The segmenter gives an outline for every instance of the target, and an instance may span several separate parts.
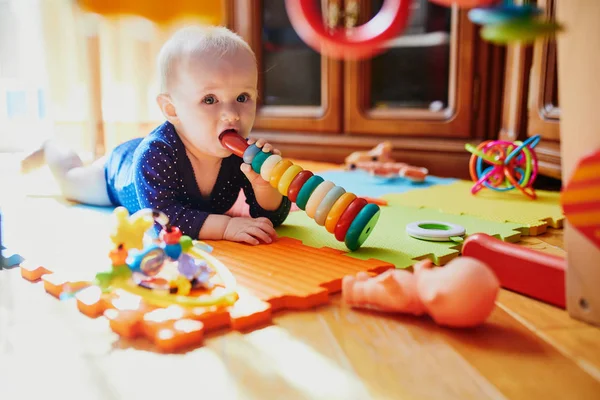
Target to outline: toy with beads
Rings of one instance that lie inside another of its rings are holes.
[[[540,140],[540,134],[529,138],[523,142],[519,141],[512,142],[497,140],[485,141],[475,148],[472,144],[466,144],[465,148],[472,153],[469,166],[471,178],[475,183],[471,190],[472,194],[479,192],[484,186],[490,189],[498,191],[508,191],[516,188],[532,199],[536,199],[536,194],[532,186],[537,176],[538,168],[538,160],[534,149]]]
[[[252,169],[281,193],[292,201],[320,226],[324,226],[339,241],[344,242],[347,248],[353,251],[361,247],[373,230],[378,221],[380,214],[379,206],[353,194],[313,173],[276,154],[265,152],[254,144],[248,145],[247,141],[236,133],[232,132],[225,132],[219,138],[223,146],[242,158],[244,162],[251,165]]]

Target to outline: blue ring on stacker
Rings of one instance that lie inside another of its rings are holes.
[[[252,163],[252,169],[258,174],[260,174],[260,171],[263,164],[272,154],[271,152],[267,153],[263,151],[258,152],[253,158]]]
[[[251,164],[253,160],[257,153],[261,151],[261,148],[257,147],[256,144],[251,144],[253,145],[248,146],[244,152],[242,157],[244,162],[248,164]]]

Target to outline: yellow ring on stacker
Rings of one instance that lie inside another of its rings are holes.
[[[292,181],[303,169],[303,168],[297,165],[293,165],[287,169],[283,174],[280,179],[278,185],[278,190],[283,196],[287,196],[288,189]]]
[[[326,230],[331,233],[334,233],[338,221],[342,214],[346,209],[357,197],[354,193],[346,192],[334,203],[327,216],[325,223]]]
[[[287,169],[293,165],[293,164],[290,160],[286,159],[282,159],[273,169],[270,175],[270,183],[273,188],[277,188],[281,177]]]
[[[317,209],[319,205],[327,194],[335,185],[332,181],[324,181],[314,190],[309,199],[306,205],[305,210],[307,215],[312,219],[314,219]]]
[[[270,182],[270,179],[271,173],[273,169],[282,159],[281,155],[274,154],[270,156],[264,161],[264,162],[261,167],[260,174],[263,180]]]

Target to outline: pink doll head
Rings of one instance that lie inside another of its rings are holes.
[[[480,261],[474,258],[462,256],[453,260],[443,267],[437,267],[433,268],[431,262],[422,262],[415,264],[414,268],[417,284],[417,292],[428,313],[438,324],[455,327],[472,327],[483,323],[490,315],[495,305],[495,301],[500,287],[498,279],[489,267]]]

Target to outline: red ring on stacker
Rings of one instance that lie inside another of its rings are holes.
[[[358,214],[368,203],[364,198],[359,197],[354,200],[350,204],[342,214],[339,219],[336,225],[334,233],[337,240],[343,242],[345,239],[346,234],[350,226]]]
[[[289,200],[295,203],[298,195],[301,189],[308,179],[314,175],[313,172],[307,170],[303,170],[293,179],[289,186],[287,196]]]

